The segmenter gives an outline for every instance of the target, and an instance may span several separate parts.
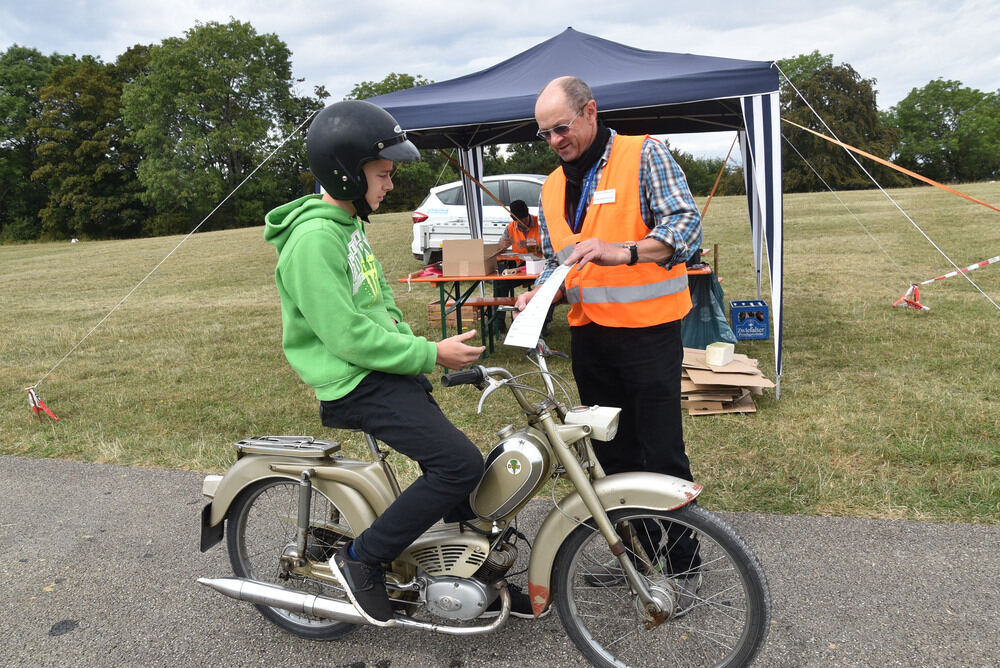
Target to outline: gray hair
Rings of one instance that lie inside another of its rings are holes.
[[[588,84],[578,77],[574,76],[565,76],[552,81],[549,85],[554,84],[562,91],[570,108],[581,110],[594,98],[592,91]]]

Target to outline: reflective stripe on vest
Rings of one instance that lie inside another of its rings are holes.
[[[656,263],[640,263],[632,266],[622,265],[607,267],[589,264],[581,270],[571,270],[563,284],[570,304],[569,323],[577,327],[592,322],[611,327],[646,327],[682,319],[691,308],[686,269],[683,263],[668,269]],[[565,219],[564,209],[566,180],[561,167],[551,173],[543,186],[541,200],[550,239],[557,259],[563,263],[572,252],[576,241],[596,237],[610,244],[646,238],[649,231],[641,217],[640,167],[642,146],[647,137],[615,135],[610,155],[595,191],[603,194],[597,203],[592,199],[579,233],[574,235]]]
[[[625,304],[650,300],[675,294],[680,292],[688,287],[688,280],[686,272],[683,276],[672,278],[654,283],[640,285],[616,287],[610,286],[573,287],[566,294],[566,298],[569,303],[597,304],[602,303],[610,303]]]

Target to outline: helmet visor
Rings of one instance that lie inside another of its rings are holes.
[[[401,133],[388,139],[377,142],[374,148],[378,158],[388,160],[395,162],[408,162],[420,160],[420,154],[418,149],[409,141],[406,138],[405,132],[399,132]]]

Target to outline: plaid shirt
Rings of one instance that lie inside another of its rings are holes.
[[[660,141],[650,138],[645,141],[642,148],[640,166],[641,217],[650,231],[645,238],[654,238],[674,248],[674,252],[664,265],[669,267],[686,262],[700,247],[702,236],[701,218],[681,169],[672,157],[669,151]],[[542,251],[546,261],[545,268],[536,281],[535,286],[543,283],[558,265],[547,229],[544,212],[540,206],[539,219]],[[609,159],[613,141],[609,140],[599,163],[587,201],[591,201],[597,184]]]

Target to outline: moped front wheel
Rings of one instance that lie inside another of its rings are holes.
[[[231,566],[237,576],[317,595],[346,600],[343,589],[329,583],[305,577],[282,568],[280,559],[286,548],[296,543],[299,485],[297,481],[274,477],[254,483],[241,493],[232,506],[228,517],[227,544]],[[311,510],[307,558],[317,562],[327,562],[339,546],[353,534],[336,505],[314,488],[311,497]],[[355,625],[322,618],[300,615],[284,609],[260,605],[254,605],[265,618],[290,633],[313,640],[334,640],[355,629]]]
[[[576,646],[594,666],[743,666],[751,662],[765,642],[770,618],[770,597],[761,564],[746,544],[723,520],[694,503],[673,511],[654,511],[636,508],[617,509],[608,513],[649,591],[659,600],[669,603],[673,612],[665,619],[651,620],[623,575],[623,570],[592,520],[578,527],[561,546],[554,567],[554,600],[563,625]]]

